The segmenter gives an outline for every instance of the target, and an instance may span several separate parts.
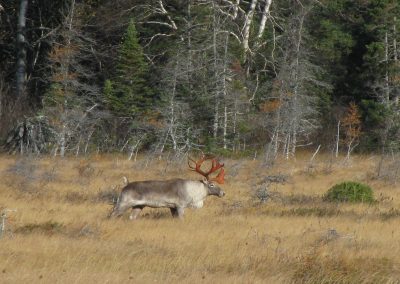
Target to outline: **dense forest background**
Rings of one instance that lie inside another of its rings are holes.
[[[329,151],[333,154],[344,153],[348,156],[354,151],[382,153],[394,153],[399,150],[400,126],[400,80],[399,43],[400,5],[399,0],[223,0],[219,1],[205,0],[172,1],[162,0],[137,1],[133,0],[0,0],[0,136],[4,151],[15,153],[48,153],[54,155],[80,155],[95,152],[124,152],[131,158],[143,150],[159,155],[165,152],[183,154],[196,149],[229,155],[260,155],[268,164],[280,156],[291,158],[300,149]]]

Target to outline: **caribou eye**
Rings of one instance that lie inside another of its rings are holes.
[[[210,182],[209,187],[214,187],[215,186],[212,182],[211,184]]]

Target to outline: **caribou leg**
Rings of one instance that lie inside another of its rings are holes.
[[[170,208],[171,213],[174,218],[178,218],[183,219],[184,209],[183,207],[180,207],[176,208]]]
[[[143,208],[142,206],[138,207],[132,207],[132,211],[129,218],[131,220],[136,220],[138,217]]]
[[[177,216],[181,219],[183,219],[184,212],[184,208],[182,207],[177,207],[176,211],[177,209]]]
[[[178,217],[177,209],[175,208],[170,208],[171,213],[173,217]]]
[[[131,206],[127,205],[123,205],[123,207],[121,204],[117,204],[114,208],[110,215],[109,214],[109,218],[115,217],[119,217]]]

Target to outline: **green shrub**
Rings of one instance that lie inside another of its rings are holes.
[[[371,188],[367,185],[360,183],[347,181],[349,182],[344,182],[335,185],[331,188],[327,192],[324,197],[324,201],[337,202],[362,202],[371,203],[375,201],[373,197],[373,192]]]

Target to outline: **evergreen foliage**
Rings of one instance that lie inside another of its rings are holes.
[[[323,198],[325,201],[334,202],[357,202],[370,203],[374,202],[373,190],[367,185],[356,182],[349,181],[337,184],[330,188]]]
[[[136,117],[147,111],[150,106],[154,103],[153,101],[152,92],[147,82],[149,69],[144,57],[143,50],[139,43],[134,21],[131,19],[119,50],[119,56],[116,65],[116,75],[112,81],[106,81],[104,91],[110,107],[118,116]]]

